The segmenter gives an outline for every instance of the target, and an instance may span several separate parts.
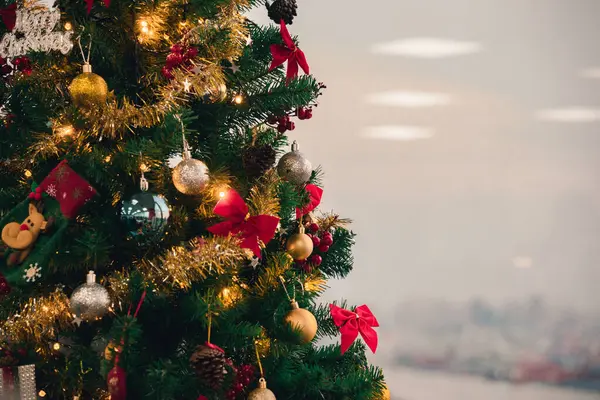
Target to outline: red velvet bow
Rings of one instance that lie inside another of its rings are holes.
[[[14,29],[16,22],[16,11],[17,7],[16,3],[14,3],[2,9],[0,9],[0,15],[1,17],[3,22],[8,30],[11,31]]]
[[[260,242],[267,243],[273,239],[279,222],[279,218],[267,215],[249,216],[248,211],[248,207],[241,197],[236,191],[232,189],[217,203],[214,209],[214,213],[227,219],[226,221],[214,225],[207,230],[217,236],[239,235],[242,240],[240,247],[252,250],[255,256],[261,258]]]
[[[309,213],[318,207],[321,201],[322,196],[323,192],[323,189],[315,185],[311,184],[307,184],[305,188],[309,195],[309,203],[302,208],[303,209],[297,208],[296,211],[296,218],[299,219],[303,216]]]
[[[340,327],[341,337],[341,353],[344,354],[356,339],[360,333],[363,339],[372,352],[375,353],[378,345],[378,337],[377,332],[372,328],[379,327],[379,323],[368,307],[364,305],[357,307],[355,312],[343,309],[333,304],[330,304],[330,311],[336,326]]]
[[[87,7],[87,14],[89,15],[93,6],[94,0],[85,0]],[[112,0],[103,0],[103,3],[105,7],[109,7],[110,5],[110,1]]]
[[[269,70],[270,71],[281,65],[286,61],[288,62],[286,77],[286,84],[289,84],[290,81],[298,75],[300,66],[307,75],[309,72],[309,67],[304,52],[296,46],[291,37],[283,20],[281,20],[281,36],[285,45],[274,44],[270,46],[270,50],[273,57]]]

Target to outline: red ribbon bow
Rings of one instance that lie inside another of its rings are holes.
[[[89,15],[93,6],[94,0],[85,0],[87,7],[87,14]],[[112,0],[103,0],[103,3],[105,7],[109,7],[110,5],[110,1]]]
[[[261,258],[260,242],[266,243],[270,242],[273,238],[279,222],[279,218],[267,215],[249,216],[248,211],[248,207],[242,198],[236,191],[232,189],[217,203],[214,209],[214,213],[227,219],[228,220],[209,227],[208,231],[218,236],[239,235],[242,240],[240,247],[252,250],[256,257]]]
[[[300,66],[306,74],[309,74],[309,67],[304,52],[296,46],[291,37],[283,19],[280,23],[281,29],[281,36],[285,45],[273,44],[270,46],[270,50],[273,57],[269,70],[270,71],[281,65],[286,61],[288,62],[286,77],[286,85],[294,78],[298,76],[299,68]]]
[[[364,341],[374,354],[378,344],[378,337],[377,332],[372,328],[379,327],[379,323],[368,307],[364,305],[357,307],[355,312],[343,309],[333,304],[330,304],[330,311],[335,325],[340,328],[341,336],[341,353],[344,354],[356,339],[360,333]]]
[[[303,216],[309,213],[318,207],[321,201],[322,196],[323,192],[323,189],[315,185],[311,184],[307,184],[305,188],[309,195],[309,203],[302,208],[303,209],[297,208],[296,211],[296,218],[299,219]]]
[[[8,30],[11,31],[14,29],[16,22],[16,11],[17,7],[16,3],[14,3],[2,9],[0,9],[0,18],[1,16],[3,22]]]

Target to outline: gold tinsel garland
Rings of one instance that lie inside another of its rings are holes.
[[[271,168],[266,174],[262,176],[254,187],[250,191],[248,202],[251,215],[265,215],[278,216],[280,209],[280,203],[277,192],[281,180],[275,170]]]
[[[48,295],[37,298],[30,298],[23,306],[20,311],[10,317],[0,325],[0,340],[4,341],[19,342],[30,342],[43,343],[55,338],[58,332],[69,328],[72,324],[73,317],[69,309],[69,300],[65,294],[58,290]],[[50,350],[47,346],[40,346],[38,352],[43,353]]]
[[[175,290],[188,290],[193,284],[206,278],[211,274],[236,273],[237,269],[247,257],[246,251],[239,247],[239,241],[232,237],[214,237],[206,239],[193,239],[190,244],[192,249],[182,246],[173,247],[164,255],[148,260],[141,260],[135,266],[142,274],[147,284],[152,286],[154,290],[167,294]],[[114,300],[119,301],[127,296],[129,278],[126,272],[117,272],[108,277],[109,285]]]

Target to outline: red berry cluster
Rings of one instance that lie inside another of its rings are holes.
[[[286,114],[282,116],[272,116],[266,121],[271,125],[277,125],[277,131],[284,134],[287,130],[291,131],[295,129],[295,122],[291,121],[290,116]]]
[[[274,126],[276,125],[278,132],[283,133],[294,130],[295,128],[295,123],[291,119],[291,114],[286,114],[281,116],[272,116],[268,118],[267,123]],[[296,110],[296,116],[301,120],[306,120],[312,118],[312,107],[301,107]]]
[[[5,78],[12,74],[15,69],[19,71],[28,76],[32,73],[31,63],[28,57],[22,56],[12,60],[12,66],[8,64],[7,60],[1,57],[0,58],[0,77]]]
[[[166,65],[160,70],[163,76],[168,79],[174,79],[173,70],[177,68],[190,69],[193,65],[192,61],[198,54],[198,49],[194,47],[191,47],[180,44],[174,44],[171,48],[171,53],[167,56],[166,61]]]
[[[307,120],[312,118],[312,114],[313,110],[312,107],[301,107],[297,109],[297,115],[300,120]]]
[[[243,365],[234,369],[236,375],[235,380],[230,390],[226,394],[227,400],[235,400],[246,390],[247,386],[251,383],[255,376],[256,372],[254,365]]]
[[[313,254],[305,261],[297,263],[307,272],[311,272],[312,268],[320,266],[323,260],[322,254],[328,252],[333,242],[333,235],[328,231],[320,231],[319,225],[315,223],[310,223],[306,228],[309,233],[308,234],[313,243]]]

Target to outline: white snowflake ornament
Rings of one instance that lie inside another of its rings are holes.
[[[46,193],[50,196],[55,198],[57,194],[57,190],[55,185],[53,184],[49,184],[46,190]]]
[[[23,277],[27,282],[34,282],[38,279],[41,278],[41,273],[42,267],[39,266],[38,263],[34,263],[36,264],[31,264],[28,266],[30,267],[25,270],[25,275],[24,273]]]

